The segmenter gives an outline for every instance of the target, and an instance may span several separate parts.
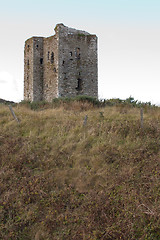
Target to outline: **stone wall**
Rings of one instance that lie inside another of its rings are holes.
[[[42,99],[43,95],[43,38],[41,37],[31,37],[33,38],[27,40],[25,44],[24,57],[24,100],[35,101],[43,100]]]
[[[43,100],[43,69],[44,64],[43,55],[43,38],[41,37],[34,37],[33,40],[33,63],[34,61],[33,68],[33,101],[38,101]]]
[[[34,101],[33,100],[33,38],[29,39],[25,42],[24,55],[24,100]]]
[[[59,32],[59,95],[63,97],[70,97],[80,95],[86,95],[94,97],[98,97],[97,66],[97,37],[86,32],[66,27],[64,25],[60,25],[58,30]]]
[[[43,98],[47,101],[51,102],[53,98],[57,98],[58,96],[58,46],[57,35],[44,39],[44,67],[43,86]]]
[[[50,102],[53,98],[60,97],[73,97],[79,95],[86,95],[98,98],[97,53],[97,37],[86,32],[66,27],[62,24],[58,24],[55,29],[56,35],[47,38],[39,37],[34,37],[26,41],[25,45],[24,60],[24,99],[27,100],[34,101],[45,100]]]

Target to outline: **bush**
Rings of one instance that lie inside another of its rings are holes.
[[[102,107],[109,106],[126,107],[131,108],[136,107],[141,108],[141,107],[145,108],[152,107],[156,107],[155,105],[151,105],[151,102],[141,102],[137,100],[136,100],[132,97],[131,96],[125,100],[119,99],[120,98],[106,99],[97,99],[93,97],[87,96],[79,95],[75,97],[66,97],[54,98],[51,103],[44,101],[34,101],[32,102],[24,100],[19,104],[24,105],[26,106],[32,110],[36,110],[52,108],[63,107],[66,109],[70,109],[70,110],[75,108],[75,105],[78,109],[85,110],[89,109],[92,107]],[[85,108],[84,106],[85,104]],[[88,105],[88,109],[87,107]]]

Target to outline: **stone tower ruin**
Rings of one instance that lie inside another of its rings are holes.
[[[55,35],[46,38],[42,37],[33,37],[25,41],[24,58],[24,100],[35,101],[44,100],[50,102],[55,98],[62,97],[74,97],[78,95],[83,95],[87,96],[98,97],[97,54],[97,37],[86,32],[67,27],[62,24],[57,24],[55,28]]]

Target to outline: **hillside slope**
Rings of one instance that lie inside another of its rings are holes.
[[[24,106],[18,105],[13,108],[20,121],[19,125],[13,118],[8,107],[0,104],[0,240],[31,240],[72,239],[76,240],[121,239],[160,239],[160,108],[147,107],[144,111],[144,128],[140,127],[140,112],[139,108],[120,107],[90,108],[88,104],[82,106],[78,103],[72,108],[67,110],[63,107],[38,111],[33,111]]]

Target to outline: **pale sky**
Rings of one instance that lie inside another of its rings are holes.
[[[99,98],[118,98],[125,99],[130,96],[132,96],[140,101],[150,101],[155,104],[160,104],[160,96],[159,92],[160,86],[160,0],[83,0],[79,1],[73,0],[30,0],[26,1],[20,0],[0,0],[0,27],[1,31],[0,44],[0,98],[16,101],[23,100],[23,70],[24,44],[25,40],[33,36],[49,36],[54,35],[54,28],[57,23],[62,23],[67,26],[87,31],[98,36],[98,70],[99,92]]]

